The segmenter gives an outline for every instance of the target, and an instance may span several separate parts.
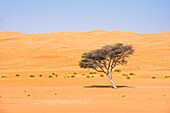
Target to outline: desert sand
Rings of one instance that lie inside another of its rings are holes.
[[[142,33],[114,31],[93,30],[95,31],[83,32],[60,32],[50,33],[28,34],[17,32],[4,31],[0,32],[0,76],[7,76],[7,78],[0,78],[0,113],[170,113],[170,78],[163,78],[166,76],[170,76],[170,32],[158,33]],[[77,62],[80,61],[82,53],[97,49],[103,46],[118,43],[130,44],[134,47],[135,51],[134,55],[128,58],[128,63],[122,66],[120,65],[114,69],[120,69],[123,71],[119,73],[113,72],[113,80],[118,87],[118,89],[114,89],[110,87],[110,82],[108,78],[98,76],[103,73],[93,74],[95,78],[86,78],[86,75],[91,75],[88,73],[94,70],[90,69],[80,69]],[[135,73],[130,79],[126,79],[122,74],[131,72]],[[74,72],[77,72],[75,78],[64,78],[64,75],[73,75]],[[56,73],[60,76],[51,78],[47,77],[52,73]],[[15,74],[20,74],[21,76],[16,77]],[[30,75],[35,75],[35,77],[30,78]],[[151,79],[154,75],[157,79]],[[44,76],[39,77],[40,73]],[[84,76],[81,74],[87,74]]]

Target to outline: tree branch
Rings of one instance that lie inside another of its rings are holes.
[[[95,62],[105,74],[107,74],[101,66],[95,61]]]

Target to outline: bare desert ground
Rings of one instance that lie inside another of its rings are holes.
[[[0,78],[0,113],[170,113],[170,78],[165,78],[165,76],[170,76],[170,32],[158,33],[139,34],[134,32],[111,31],[95,30],[94,31],[84,32],[63,32],[34,34],[25,34],[23,33],[6,31],[0,32],[0,77],[5,76],[8,78]],[[131,44],[135,49],[135,54],[128,59],[128,64],[123,66],[117,66],[116,69],[122,69],[121,73],[114,72],[113,80],[118,87],[118,89],[114,89],[110,87],[110,80],[106,77],[100,77],[101,73],[93,74],[94,77],[86,78],[87,75],[91,76],[93,75],[88,73],[94,70],[82,69],[78,67],[78,62],[81,58],[81,54],[101,47],[107,45],[119,42],[126,44]],[[121,75],[128,73],[135,73],[130,80]],[[77,73],[74,78],[64,78],[65,75],[73,75],[74,71]],[[52,73],[58,74],[60,76],[56,77]],[[49,74],[53,76],[53,78],[48,78]],[[30,75],[34,75],[36,77],[30,77]],[[16,74],[20,74],[20,76],[16,76]],[[41,73],[42,77],[38,77]],[[153,75],[156,79],[152,79]]]

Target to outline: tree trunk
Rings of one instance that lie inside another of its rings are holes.
[[[113,82],[112,78],[110,77],[109,77],[113,87],[114,88],[116,89],[117,88]]]

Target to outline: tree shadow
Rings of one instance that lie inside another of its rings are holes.
[[[112,88],[115,89],[111,86],[105,85],[92,85],[90,86],[84,86],[84,88]],[[136,88],[133,86],[115,86],[118,88]]]

